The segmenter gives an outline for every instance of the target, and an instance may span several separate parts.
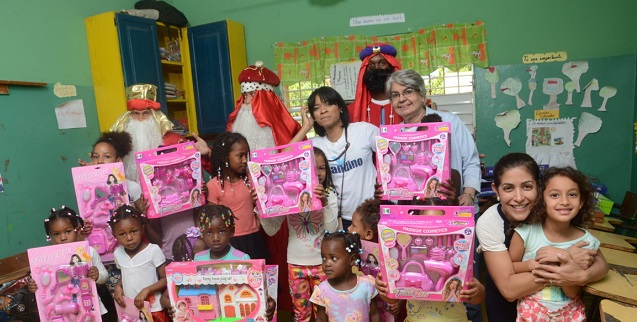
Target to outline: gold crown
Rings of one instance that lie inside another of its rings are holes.
[[[138,99],[143,99],[147,100],[156,101],[157,91],[157,86],[150,84],[136,84],[126,88],[126,94],[127,100]]]

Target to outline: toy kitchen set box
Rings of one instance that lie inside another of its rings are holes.
[[[408,206],[381,206],[381,218],[378,224],[381,272],[388,285],[388,298],[439,301],[460,301],[458,293],[468,281],[472,280],[474,229],[473,206],[420,206],[410,205]]]

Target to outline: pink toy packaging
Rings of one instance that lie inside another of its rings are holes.
[[[152,219],[161,217],[203,205],[205,201],[201,190],[202,184],[201,159],[200,153],[192,142],[188,142],[140,152],[135,154],[143,193],[148,200],[150,205],[147,211],[147,216]]]
[[[323,207],[321,201],[315,195],[313,191],[318,182],[314,160],[313,148],[310,140],[261,150],[251,151],[251,160],[248,164],[249,176],[252,185],[256,190],[258,198],[257,205],[258,213],[262,218],[266,218],[321,209]],[[278,152],[285,148],[292,148],[289,152]]]
[[[117,245],[117,242],[114,237],[108,224],[113,211],[120,206],[129,203],[124,167],[121,162],[112,163],[71,168],[79,214],[85,220],[89,220],[93,222],[93,229],[91,233],[88,237],[89,244],[97,250],[104,262],[113,261],[113,252]]]
[[[380,127],[380,135],[376,137],[378,180],[382,186],[384,192],[382,200],[410,200],[414,197],[445,197],[438,194],[438,187],[450,177],[449,135],[451,134],[451,124],[446,122],[438,123],[424,123],[404,125],[384,125]],[[426,130],[408,132],[413,128],[426,127]]]
[[[279,271],[278,269],[278,265],[266,265],[266,280],[267,294],[271,297],[278,303],[278,275]],[[270,322],[277,322],[277,312],[275,311],[273,318]]]
[[[213,261],[189,262],[172,262],[166,267],[167,285],[168,293],[175,312],[173,320],[181,322],[238,321],[255,321],[265,322],[267,299],[266,266],[264,260],[211,260]]]
[[[412,206],[381,206],[381,218],[378,225],[380,254],[380,265],[383,278],[388,284],[387,296],[391,298],[450,302],[460,301],[458,293],[466,283],[472,279],[474,229],[473,206]]]
[[[140,322],[153,321],[152,316],[150,312],[150,306],[148,301],[144,301],[144,308],[140,310],[134,304],[134,299],[129,298],[125,296],[123,297],[126,308],[121,307],[116,303],[115,305],[119,322]]]
[[[28,255],[31,275],[39,288],[35,294],[39,315],[41,321],[71,322],[80,321],[94,322],[101,321],[100,305],[94,280],[88,277],[88,270],[92,265],[88,242],[84,241],[28,249]]]

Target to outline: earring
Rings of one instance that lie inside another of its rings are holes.
[[[340,114],[344,113],[343,112],[342,108],[340,111]]]
[[[496,198],[498,202],[500,201],[500,197],[499,196]]]

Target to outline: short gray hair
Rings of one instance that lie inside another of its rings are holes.
[[[390,75],[386,82],[386,92],[388,97],[392,96],[391,95],[391,87],[394,82],[406,87],[418,90],[421,95],[426,99],[426,90],[423,78],[419,73],[414,70],[398,70]]]

